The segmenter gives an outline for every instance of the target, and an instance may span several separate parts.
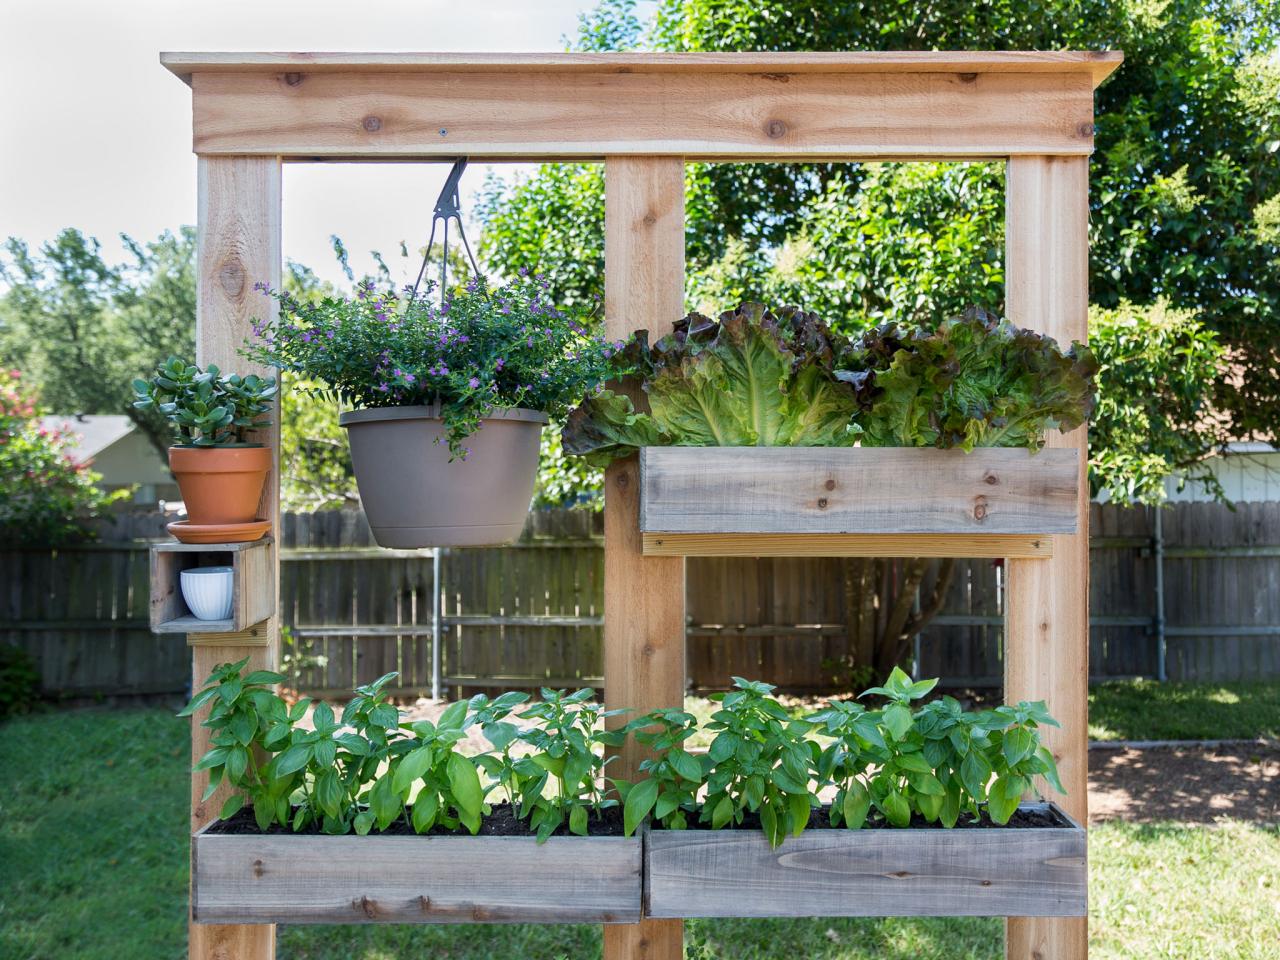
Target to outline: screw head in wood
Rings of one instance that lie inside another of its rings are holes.
[[[376,132],[380,130],[382,125],[380,118],[373,116],[366,116],[362,122],[363,129],[369,132]]]

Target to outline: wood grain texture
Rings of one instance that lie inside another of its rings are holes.
[[[1083,916],[1087,908],[1085,834],[1077,825],[1058,828],[811,830],[772,849],[759,831],[651,831],[646,841],[645,908],[648,916],[661,917],[930,916]]]
[[[937,72],[1044,73],[1085,72],[1098,84],[1120,65],[1124,57],[1121,51],[880,51],[865,52],[553,53],[437,52],[162,52],[159,61],[178,77],[189,78],[193,72],[251,72],[265,69],[354,72],[418,71],[489,72],[494,70],[567,73],[609,70],[642,73],[719,73],[784,72],[904,73]]]
[[[888,448],[754,447],[648,447],[640,451],[641,500],[640,528],[646,533],[888,534],[1044,534],[1076,531],[1080,457],[1075,449],[1047,450],[1034,455],[1023,449],[983,449],[967,454],[960,450]]]
[[[555,837],[540,845],[532,838],[448,836],[345,836],[233,835],[198,833],[193,839],[193,915],[197,922],[244,923],[311,923],[636,922],[641,917],[641,838]]]
[[[685,688],[685,560],[681,557],[644,557],[639,526],[639,476],[637,459],[629,458],[609,466],[605,478],[604,536],[603,659],[606,707],[641,710],[682,706]],[[605,169],[605,308],[607,336],[620,339],[643,327],[656,334],[667,329],[683,314],[684,260],[684,162],[676,156],[651,159],[608,158]],[[683,933],[680,921],[645,921],[617,934],[606,928],[604,960],[679,960],[683,955]],[[631,737],[612,768],[612,775],[634,780],[641,757]],[[615,726],[627,719],[617,716],[610,721]]]
[[[744,534],[646,533],[642,535],[644,555],[649,556],[720,557],[877,557],[1044,558],[1052,555],[1053,538],[1046,535],[976,534],[933,535],[929,534]]]
[[[365,72],[361,71],[196,71],[192,77],[195,151],[202,155],[279,155],[294,159],[450,158],[465,154],[476,160],[598,160],[610,155],[681,155],[689,159],[749,160],[753,159],[984,158],[1023,154],[1089,155],[1093,150],[1092,79],[1088,71],[1048,73],[985,72],[968,64],[961,70],[905,73],[740,71],[728,72],[534,70]]]
[[[1055,556],[1047,562],[1009,561],[1006,615],[1005,701],[1044,700],[1062,728],[1043,728],[1042,737],[1055,756],[1067,795],[1059,802],[1079,823],[1087,823],[1087,725],[1089,556],[1087,531],[1055,538]],[[1045,158],[1013,158],[1007,166],[1007,314],[1013,322],[1045,332],[1063,343],[1087,338],[1088,292],[1088,160]],[[1087,919],[1008,921],[1006,951],[1010,960],[1083,960],[1087,955]],[[1087,486],[1084,475],[1088,455],[1085,427],[1066,435],[1050,434],[1049,443],[1055,447],[1080,450],[1079,512],[1088,517]]]
[[[281,167],[278,158],[199,158],[198,163],[197,342],[197,362],[203,366],[212,362],[228,372],[267,372],[240,359],[238,352],[250,332],[254,318],[275,322],[272,302],[252,289],[258,279],[279,287],[281,270]],[[200,925],[189,923],[189,948],[191,960],[270,960],[274,957],[275,933],[273,926],[236,927]],[[193,647],[193,689],[199,689],[216,665],[249,657],[248,670],[275,668],[278,655],[278,616],[265,620],[266,644],[243,645],[241,636],[223,635],[226,644],[215,643],[218,634],[205,635],[205,643]],[[279,427],[273,426],[257,433],[256,439],[273,447],[273,467],[265,483],[258,516],[271,518],[274,530],[279,528]],[[209,779],[202,771],[192,775],[191,824],[193,832],[213,820],[228,794],[225,784],[207,801],[200,801]],[[209,731],[200,725],[207,714],[204,710],[191,717],[193,764],[209,748]],[[278,612],[278,551],[274,538],[265,551],[273,582],[271,609]],[[279,420],[278,402],[270,415],[274,424]]]
[[[206,545],[171,543],[153,544],[150,549],[151,593],[150,604],[151,631],[157,633],[200,634],[242,632],[272,616],[276,608],[276,566],[271,553],[271,537],[249,543]],[[203,565],[231,565],[233,579],[232,614],[230,618],[214,621],[202,621],[192,616],[182,596],[180,576],[182,570]]]

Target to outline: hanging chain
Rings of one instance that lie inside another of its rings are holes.
[[[458,234],[475,275],[479,276],[480,272],[466,237],[460,211],[459,183],[467,164],[467,158],[458,158],[447,178],[434,208],[429,239],[421,268],[412,289],[411,299],[415,299],[429,264],[438,225],[442,226],[442,256],[440,268],[440,288],[441,306],[445,303],[447,286],[449,219],[456,220]]]

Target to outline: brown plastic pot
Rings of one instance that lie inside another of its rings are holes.
[[[340,425],[347,429],[353,465],[364,510],[377,543],[384,547],[412,549],[433,546],[481,546],[512,542],[521,534],[532,497],[538,464],[540,435],[547,418],[542,412],[522,409],[494,411],[466,441],[468,457],[451,461],[446,432],[436,407],[416,406],[361,409],[340,414]]]
[[[269,447],[244,445],[217,447],[174,446],[169,449],[169,464],[183,497],[190,523],[196,525],[225,524],[242,524],[256,519],[262,491],[272,464],[272,451]]]

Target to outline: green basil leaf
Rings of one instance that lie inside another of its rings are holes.
[[[659,781],[652,777],[638,782],[629,790],[624,805],[624,834],[630,837],[655,806],[660,786]]]
[[[452,795],[458,810],[471,817],[479,817],[483,802],[483,792],[476,767],[469,759],[457,753],[450,753],[446,768]]]

